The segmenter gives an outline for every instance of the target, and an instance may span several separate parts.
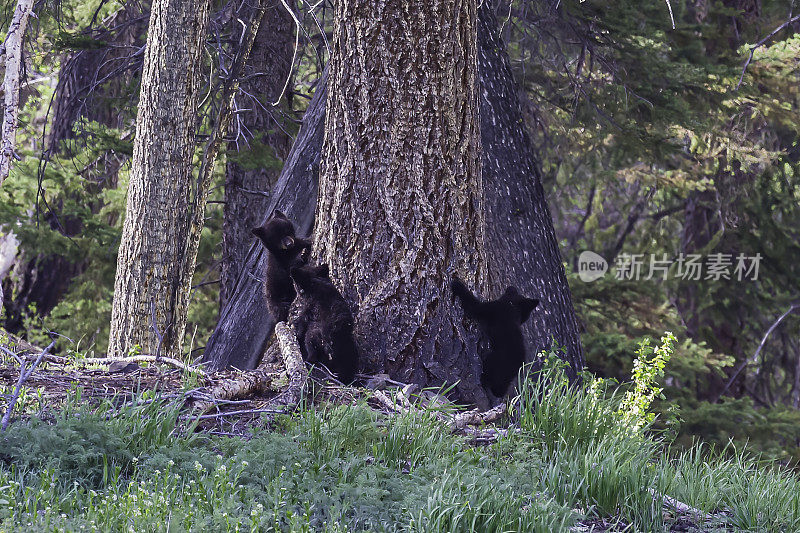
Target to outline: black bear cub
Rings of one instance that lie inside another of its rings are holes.
[[[490,346],[489,352],[481,356],[483,367],[481,381],[484,387],[489,388],[495,397],[503,397],[525,361],[525,347],[521,326],[529,319],[531,312],[539,305],[539,300],[524,297],[513,287],[508,287],[503,295],[497,300],[484,302],[477,298],[459,278],[453,277],[451,284],[453,292],[461,302],[466,316],[479,322],[489,340]]]
[[[270,218],[261,226],[252,229],[252,233],[258,237],[269,253],[265,275],[264,286],[268,310],[276,322],[287,321],[290,307],[296,296],[296,292],[290,276],[290,267],[301,265],[305,263],[304,252],[311,249],[311,241],[295,237],[295,229],[293,225],[282,212],[276,210]]]
[[[358,353],[353,337],[353,317],[348,304],[330,279],[328,266],[324,264],[319,266],[294,267],[289,271],[298,292],[298,304],[299,312],[294,325],[298,340],[308,361],[323,363],[334,372],[339,380],[346,384],[352,382],[358,367]]]

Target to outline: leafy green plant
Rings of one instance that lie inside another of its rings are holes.
[[[648,339],[644,339],[640,344],[634,363],[632,377],[632,387],[623,397],[617,412],[621,422],[635,431],[652,424],[655,419],[655,413],[649,411],[654,399],[658,397],[664,399],[662,388],[657,385],[657,380],[663,377],[665,367],[671,356],[676,339],[671,332],[667,332],[661,339],[661,344],[654,349],[650,348]],[[647,359],[649,355],[653,355],[651,359]]]

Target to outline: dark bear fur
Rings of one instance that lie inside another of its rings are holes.
[[[353,337],[353,316],[347,303],[330,279],[328,266],[324,264],[319,266],[293,267],[290,272],[298,293],[298,314],[294,325],[300,345],[309,361],[322,363],[332,370],[342,383],[352,383],[358,367],[358,352]]]
[[[481,356],[483,367],[481,381],[484,387],[489,388],[493,395],[499,398],[505,396],[512,381],[517,378],[519,370],[525,361],[525,347],[521,326],[529,319],[531,312],[539,305],[539,300],[524,297],[513,287],[508,287],[503,295],[497,300],[484,302],[477,298],[460,279],[454,276],[450,287],[461,302],[466,316],[479,322],[489,340],[490,350]]]
[[[289,273],[291,268],[305,263],[304,253],[311,249],[311,241],[295,237],[295,228],[282,212],[276,210],[273,214],[262,226],[252,229],[252,233],[258,237],[269,252],[265,274],[264,286],[268,310],[276,322],[287,321],[290,307],[296,296],[296,292]]]

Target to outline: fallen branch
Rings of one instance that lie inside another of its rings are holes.
[[[9,424],[11,415],[17,400],[21,392],[22,387],[25,382],[32,374],[42,359],[56,343],[54,339],[39,355],[30,368],[26,370],[27,363],[23,362],[20,372],[20,375],[15,387],[14,391],[8,403],[7,409],[0,424],[0,431],[5,431]]]
[[[275,328],[279,349],[284,362],[285,372],[268,372],[264,369],[269,358],[264,358],[260,366],[255,370],[240,373],[235,379],[230,379],[216,385],[205,393],[211,399],[198,402],[193,405],[200,416],[216,406],[220,400],[231,400],[235,398],[263,393],[281,391],[278,387],[282,385],[283,378],[288,378],[288,385],[274,401],[272,405],[295,406],[300,402],[308,375],[293,328],[283,323],[278,323]]]
[[[411,401],[411,397],[419,388],[419,386],[415,384],[408,384],[400,388],[397,392],[397,398],[401,403],[403,407],[407,410],[415,409],[415,407]]]
[[[289,381],[289,386],[273,404],[283,405],[287,407],[296,407],[302,399],[303,393],[308,377],[308,371],[302,356],[294,329],[284,322],[278,322],[275,328],[276,337]]]
[[[509,431],[508,429],[500,428],[492,428],[480,429],[468,426],[463,428],[459,431],[469,437],[472,443],[478,443],[487,444],[495,442],[499,439],[508,435]]]
[[[506,412],[506,404],[503,403],[485,412],[481,412],[477,409],[465,412],[458,413],[450,418],[449,423],[450,427],[455,430],[460,430],[469,425],[482,425],[499,420]]]
[[[32,360],[43,354],[43,361],[53,363],[65,365],[85,366],[94,364],[103,365],[118,362],[152,362],[168,364],[186,371],[198,374],[204,377],[209,375],[199,367],[184,363],[176,359],[162,356],[145,354],[125,357],[88,358],[80,359],[76,359],[44,353],[37,347],[21,339],[12,336],[10,333],[0,330],[1,335],[8,336],[11,343],[22,349],[31,353],[24,355],[15,354],[4,346],[0,344],[0,350],[18,359]]]
[[[398,412],[402,413],[408,411],[400,405],[399,405],[385,393],[381,390],[377,390],[373,392],[373,398],[391,412]]]
[[[208,375],[205,371],[198,367],[186,364],[176,359],[162,356],[144,355],[134,355],[136,356],[104,358],[88,358],[75,360],[71,362],[77,365],[83,365],[98,364],[103,365],[118,362],[146,362],[165,363],[189,372],[196,373],[206,378]]]
[[[274,373],[256,369],[256,370],[239,373],[235,378],[226,380],[213,386],[206,394],[208,399],[197,401],[192,405],[199,416],[218,406],[221,401],[230,400],[244,396],[256,395],[267,391],[274,392],[273,384],[281,379],[285,375],[281,373]]]
[[[495,440],[500,436],[507,435],[507,430],[499,428],[479,429],[467,426],[480,426],[499,420],[506,412],[506,404],[503,403],[483,413],[477,409],[465,412],[458,412],[454,414],[433,409],[429,411],[447,426],[451,431],[463,433],[472,437],[477,440]],[[371,397],[391,412],[404,413],[415,411],[420,413],[425,412],[413,404],[410,399],[417,386],[413,384],[408,384],[397,390],[394,400],[383,390],[374,390]]]
[[[648,492],[652,495],[654,499],[662,498],[664,503],[678,512],[683,515],[690,515],[699,520],[708,521],[712,520],[713,516],[667,495],[657,493],[654,489],[648,487]]]

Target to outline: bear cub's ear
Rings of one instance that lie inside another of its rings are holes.
[[[259,226],[251,229],[251,233],[260,239],[264,240],[265,236],[265,230],[263,227]]]
[[[470,291],[462,280],[455,275],[453,275],[450,283],[450,287],[454,294],[464,294]]]
[[[526,298],[522,298],[518,305],[521,315],[521,323],[525,323],[528,319],[533,311],[540,303],[538,299]]]
[[[330,279],[330,273],[328,264],[322,264],[316,267],[315,268],[315,272],[317,276],[325,278]]]
[[[502,299],[511,300],[515,300],[521,297],[520,293],[516,288],[512,286],[508,286],[505,291],[501,298]]]

